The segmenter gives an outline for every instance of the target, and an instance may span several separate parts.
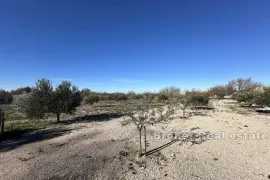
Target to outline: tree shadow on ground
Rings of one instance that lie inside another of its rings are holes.
[[[35,142],[42,141],[48,139],[50,139],[61,136],[71,131],[71,129],[59,128],[54,128],[52,129],[46,129],[33,132],[25,134],[18,138],[13,139],[0,142],[0,152],[5,152],[10,150],[15,149],[24,145],[27,144]]]
[[[177,137],[174,137],[174,139],[172,141],[161,146],[151,150],[147,152],[146,151],[146,156],[148,156],[156,153],[163,149],[167,148],[168,147],[177,142],[181,142],[180,143],[179,145],[183,145],[183,144],[191,142],[191,146],[192,146],[196,144],[202,144],[202,143],[207,141],[208,140],[207,138],[210,133],[209,132],[199,133],[190,131],[187,135],[187,133],[184,133]]]
[[[115,118],[119,118],[123,116],[122,114],[112,113],[105,113],[101,114],[95,115],[90,115],[80,116],[70,120],[64,120],[59,122],[59,123],[64,124],[82,123],[97,122],[99,122],[108,121]]]
[[[211,106],[197,106],[190,109],[197,110],[214,110],[215,108]]]

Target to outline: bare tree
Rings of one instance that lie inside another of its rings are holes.
[[[172,105],[168,105],[164,106],[154,107],[153,103],[154,102],[145,97],[136,102],[132,101],[128,101],[122,104],[122,111],[124,114],[124,120],[122,121],[122,125],[125,126],[130,124],[134,124],[137,128],[139,132],[139,142],[140,156],[142,156],[143,155],[142,150],[142,130],[144,130],[144,134],[145,138],[144,142],[144,148],[145,152],[144,155],[146,155],[146,127],[154,124],[168,121],[172,119],[172,115],[174,114],[174,108]]]
[[[233,80],[229,82],[230,86],[233,86],[233,89],[238,92],[247,92],[255,89],[263,85],[260,84],[262,83],[255,82],[251,80],[253,79],[249,78],[239,78],[235,80]]]
[[[223,99],[226,94],[226,87],[222,85],[218,85],[216,86],[215,86],[209,89],[209,91],[208,91],[210,95],[214,97],[216,96],[220,99]]]

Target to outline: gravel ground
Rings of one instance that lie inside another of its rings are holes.
[[[222,101],[213,101],[213,106],[217,109],[209,111],[203,116],[193,116],[187,119],[176,119],[168,124],[152,126],[148,128],[148,157],[141,160],[137,156],[138,140],[138,133],[134,126],[121,127],[120,123],[122,119],[118,117],[109,120],[71,123],[59,129],[46,129],[42,131],[27,134],[22,138],[0,143],[0,179],[9,180],[25,179],[29,180],[58,179],[127,179],[134,180],[175,179],[198,179],[257,180],[270,179],[270,129],[270,116],[260,114],[244,109],[239,109],[228,100]],[[187,135],[180,140],[173,139],[173,135]],[[262,139],[262,134],[266,134],[267,139]],[[238,134],[238,139],[233,138],[234,134]],[[252,135],[256,135],[255,140]]]

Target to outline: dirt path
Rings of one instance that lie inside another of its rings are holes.
[[[109,121],[71,124],[60,130],[47,130],[41,133],[37,139],[37,134],[32,134],[31,138],[36,138],[37,142],[26,143],[4,142],[0,143],[0,179],[6,180],[27,179],[33,180],[46,179],[137,179],[145,180],[149,179],[226,179],[233,180],[242,179],[249,180],[259,179],[266,180],[270,174],[270,116],[260,115],[256,113],[240,114],[233,109],[229,107],[228,101],[214,101],[213,104],[217,110],[208,112],[206,116],[194,116],[185,120],[181,119],[176,119],[166,125],[157,125],[148,128],[148,141],[149,145],[148,150],[154,154],[149,155],[146,161],[146,168],[136,161],[136,151],[138,144],[137,132],[134,126],[124,127],[120,125],[121,118],[113,119]],[[186,139],[186,142],[178,141],[172,141],[172,131],[177,135],[187,132],[195,134],[194,137]],[[266,140],[252,139],[252,136],[245,139],[244,135],[248,133],[259,133],[269,135]],[[236,140],[229,137],[235,134],[243,135],[244,138]],[[44,138],[45,132],[50,135],[49,138]],[[28,134],[24,139],[30,137]]]

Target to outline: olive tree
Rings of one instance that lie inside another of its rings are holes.
[[[50,100],[51,98],[51,100],[48,107],[50,113],[55,113],[57,117],[57,122],[60,122],[60,119],[61,113],[69,113],[67,114],[73,113],[80,104],[82,100],[82,98],[78,89],[76,86],[72,86],[72,84],[71,83],[67,81],[64,81],[60,84],[59,84],[57,88],[53,91]]]
[[[261,105],[264,106],[270,107],[270,86],[265,86],[267,87],[264,87],[262,92],[260,94],[256,101],[256,103]]]
[[[36,86],[32,88],[32,90],[30,93],[21,95],[19,96],[17,101],[16,101],[22,111],[30,118],[43,118],[44,116],[48,111],[49,104],[50,102],[53,89],[51,82],[47,79],[40,79],[36,81]]]
[[[192,105],[192,95],[190,93],[186,92],[185,94],[181,94],[176,97],[175,99],[175,103],[181,110],[182,108],[183,114],[183,118],[186,118],[185,113],[186,109]]]
[[[54,90],[52,84],[48,79],[39,79],[37,82],[35,87],[33,87],[31,92],[27,94],[22,95],[18,99],[17,103],[23,112],[30,118],[43,118],[46,113],[55,113],[57,117],[57,121],[59,122],[61,113],[72,113],[76,107],[80,105],[82,98],[78,89],[74,86],[72,86],[70,82],[64,81]]]
[[[144,154],[146,157],[146,127],[154,124],[168,121],[172,119],[172,115],[174,114],[174,110],[173,106],[169,105],[161,107],[154,107],[153,105],[153,101],[145,97],[135,102],[133,101],[128,101],[122,104],[122,111],[124,115],[122,123],[125,126],[130,124],[134,124],[137,128],[139,132],[139,147],[140,151],[139,152],[141,157],[143,155],[142,150],[142,130],[144,130],[144,138],[145,136],[144,143],[144,148],[145,152]]]

